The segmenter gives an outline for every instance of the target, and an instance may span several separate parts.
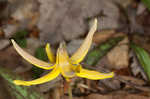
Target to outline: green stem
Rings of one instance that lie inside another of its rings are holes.
[[[72,99],[72,89],[71,82],[67,83],[69,84],[68,92],[69,96],[69,99]]]

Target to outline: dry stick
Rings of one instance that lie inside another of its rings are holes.
[[[150,89],[136,84],[125,80],[120,76],[118,74],[114,79],[118,80],[134,88],[141,90],[141,91],[150,92]]]
[[[92,92],[97,92],[95,89],[91,88],[88,87],[88,85],[80,83],[78,85],[81,87],[86,89]]]

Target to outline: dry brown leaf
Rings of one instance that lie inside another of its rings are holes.
[[[141,90],[141,91],[146,93],[150,92],[150,91],[149,87],[145,86],[142,86],[146,83],[142,80],[138,79],[134,77],[128,76],[121,76],[117,77],[119,81],[120,81],[126,84],[125,88],[128,89],[133,88],[134,89]]]
[[[110,96],[106,95],[96,94],[92,94],[88,96],[84,99],[111,99]]]
[[[81,97],[74,97],[71,99],[85,99],[87,98]],[[65,96],[60,99],[69,99],[69,97],[65,95]]]
[[[10,4],[12,5],[8,5],[13,9],[12,11],[14,12],[11,12],[11,17],[15,19],[15,20],[22,21],[26,19],[32,19],[32,18],[36,13],[37,10],[36,10],[38,6],[37,7],[38,3],[34,0],[30,0],[26,1],[20,0],[20,2],[18,1],[14,2],[16,1],[12,0],[14,1]]]
[[[103,79],[105,80],[100,80],[99,82],[99,86],[98,85],[99,89],[103,89],[101,88],[99,87],[104,87],[102,88],[104,89],[103,92],[113,91],[111,90],[117,90],[121,88],[121,82],[119,80],[111,79]]]
[[[114,35],[113,36],[113,37],[117,37],[124,36],[128,36],[123,32],[118,32]]]
[[[24,72],[29,70],[32,66],[32,65],[27,62],[22,60],[21,56],[19,56],[16,52],[13,47],[10,47],[5,50],[1,51],[0,52],[0,66],[2,66],[11,70],[12,71],[17,72],[21,73],[19,72]]]
[[[3,37],[4,35],[4,33],[1,27],[0,30],[0,37]]]
[[[141,26],[143,31],[143,34],[148,35],[150,35],[150,28],[149,30],[150,22],[150,18],[149,20],[150,14],[148,10],[144,10],[142,13],[137,16],[136,16],[135,20],[137,21],[137,24]],[[140,33],[142,32],[137,32]]]
[[[129,42],[128,38],[126,37],[125,39],[120,42],[119,43],[119,44],[108,53],[107,56],[109,62],[113,67],[111,68],[118,69],[127,68],[129,63],[129,57],[128,53],[129,49],[129,46],[127,45]]]
[[[31,21],[29,23],[28,28],[31,29],[37,24],[39,18],[39,14],[40,13],[36,12],[31,16]]]
[[[115,30],[106,30],[96,33],[95,34],[93,37],[93,42],[98,44],[105,41],[109,38],[113,36],[114,33],[115,35]]]
[[[0,50],[2,50],[9,46],[10,42],[8,39],[0,39]]]
[[[149,52],[150,52],[150,36],[148,35],[138,35],[136,34],[132,36],[132,40],[137,44],[145,49]]]
[[[146,83],[142,80],[135,77],[129,76],[120,76],[121,78],[127,81],[131,81],[130,82],[141,86],[145,84]]]
[[[123,68],[118,70],[114,70],[115,73],[119,75],[123,75],[130,76],[131,74],[130,70],[127,66],[127,68]]]
[[[35,27],[31,29],[30,37],[33,37],[38,38],[39,36],[39,30]]]
[[[0,99],[13,99],[15,98],[11,97],[11,95],[8,90],[8,89],[5,84],[7,84],[4,79],[0,78],[1,83],[0,86]]]
[[[131,63],[130,64],[130,69],[133,75],[136,76],[141,76],[144,80],[148,80],[147,76],[142,68],[142,67],[137,58],[134,52],[132,51],[130,51],[129,56],[130,54],[130,59],[132,59]],[[139,44],[139,43],[138,42],[138,44]]]
[[[3,29],[4,34],[5,38],[10,38],[17,32],[18,28],[18,24],[7,24],[6,26],[2,27]]]
[[[126,92],[122,91],[121,91],[107,95],[95,94],[91,94],[84,99],[150,99],[150,97],[141,96],[137,94],[130,94]]]

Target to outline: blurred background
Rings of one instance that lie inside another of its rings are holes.
[[[150,88],[149,84],[150,78],[150,58],[149,54],[150,50],[150,0],[0,0],[0,84],[0,99],[68,99],[68,87],[63,77],[60,76],[56,79],[47,83],[29,87],[17,86],[11,82],[15,79],[19,79],[30,80],[38,78],[51,71],[43,70],[32,65],[24,60],[14,49],[9,39],[13,39],[25,50],[32,55],[44,61],[49,61],[45,52],[45,47],[46,43],[51,43],[52,51],[55,53],[60,42],[64,41],[66,42],[69,55],[71,55],[77,50],[87,34],[93,19],[98,18],[98,28],[93,38],[93,44],[88,54],[82,63],[83,67],[103,72],[107,72],[114,71],[116,74],[114,78],[97,81],[93,81],[80,78],[73,78],[72,87],[73,99],[150,99]]]

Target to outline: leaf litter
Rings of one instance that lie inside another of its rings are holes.
[[[90,0],[86,1],[78,1],[45,0],[31,1],[27,0],[25,3],[23,0],[8,0],[8,2],[0,2],[0,5],[3,5],[0,17],[0,44],[0,56],[1,54],[0,63],[2,68],[7,68],[15,73],[19,74],[26,79],[33,79],[32,66],[21,59],[12,48],[9,41],[10,38],[14,38],[18,39],[18,44],[19,44],[26,49],[33,55],[35,55],[36,51],[39,47],[44,47],[47,42],[51,43],[54,52],[55,52],[59,42],[65,40],[69,46],[67,49],[71,55],[82,42],[87,32],[87,30],[91,20],[95,17],[98,17],[99,22],[98,25],[98,30],[93,39],[93,46],[87,56],[90,60],[94,61],[94,65],[87,62],[86,58],[83,63],[84,67],[103,72],[108,72],[113,70],[115,73],[115,78],[111,79],[96,81],[85,80],[85,79],[74,78],[73,89],[73,99],[100,99],[120,99],[121,96],[124,99],[149,99],[150,95],[149,94],[149,80],[147,77],[147,71],[145,72],[140,61],[140,58],[137,57],[134,51],[129,45],[132,41],[144,50],[150,55],[149,34],[149,19],[148,21],[149,13],[149,5],[146,4],[147,0],[143,0],[139,2],[138,0],[95,0],[91,2]],[[68,89],[65,85],[64,79],[61,77],[53,82],[48,83],[37,86],[35,86],[38,91],[46,96],[44,99],[68,99],[68,94],[64,90]],[[105,46],[102,44],[109,44],[109,40],[113,38],[120,36],[126,36],[123,40],[116,44],[108,50],[104,49],[96,52],[97,55],[101,55],[101,57],[90,57],[90,53],[100,46]],[[23,30],[27,31],[28,35],[20,37],[20,36],[25,34],[21,31]],[[40,54],[39,57],[44,59],[48,58],[42,54]],[[6,97],[0,90],[0,97]],[[47,72],[40,73],[40,75],[37,71],[38,76],[41,76]],[[118,9],[118,3],[122,7]],[[7,99],[14,99],[16,98],[10,97]],[[18,37],[13,37],[16,33]],[[41,50],[37,53],[43,53]],[[5,88],[6,92],[9,88]],[[17,34],[18,31],[21,32]]]

